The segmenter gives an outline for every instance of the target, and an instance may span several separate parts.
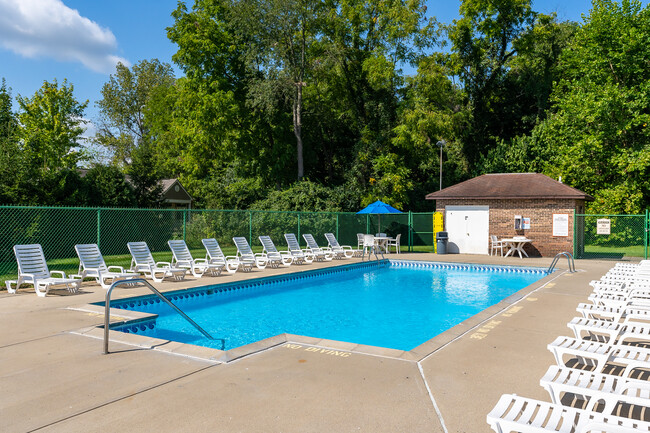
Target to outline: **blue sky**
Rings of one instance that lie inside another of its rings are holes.
[[[177,0],[0,0],[0,78],[4,77],[12,91],[12,95],[32,96],[41,86],[44,80],[66,79],[74,85],[76,98],[81,101],[89,100],[86,117],[94,121],[97,116],[96,101],[101,98],[100,91],[118,61],[131,65],[143,59],[157,58],[162,61],[172,63],[171,59],[176,47],[167,39],[166,28],[174,23],[170,15],[177,6]],[[534,0],[533,9],[543,13],[557,12],[559,19],[581,21],[581,14],[589,12],[591,0]],[[459,0],[428,0],[428,14],[436,16],[440,22],[449,22],[458,17]]]

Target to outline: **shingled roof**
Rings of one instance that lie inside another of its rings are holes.
[[[593,197],[575,188],[571,187],[542,174],[534,173],[507,173],[505,174],[487,174],[479,176],[430,194],[426,196],[426,200],[451,199],[552,199],[580,199],[593,202]]]

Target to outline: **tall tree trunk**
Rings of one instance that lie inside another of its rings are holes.
[[[298,180],[302,179],[304,175],[303,150],[303,144],[301,134],[301,125],[302,103],[302,82],[298,82],[296,85],[296,97],[293,104],[293,114],[294,134],[296,137],[297,154],[298,172]]]

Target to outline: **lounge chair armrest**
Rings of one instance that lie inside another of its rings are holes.
[[[61,275],[61,278],[67,278],[66,273],[62,271],[56,270],[51,270],[50,272],[51,276],[53,274],[57,274]]]
[[[118,272],[123,273],[125,272],[123,267],[122,266],[112,265],[113,266],[108,266],[108,268],[107,268],[109,272],[117,272],[112,270],[112,269],[116,269],[117,271]]]
[[[194,263],[197,264],[208,264],[208,261],[205,259],[194,259]]]
[[[170,262],[166,262],[160,261],[162,262],[156,262],[156,267],[166,267],[171,268],[171,264]]]
[[[239,257],[235,255],[236,256],[224,256],[225,260],[238,260]]]
[[[254,253],[255,257],[259,257],[266,258],[267,256],[267,254],[265,253]]]

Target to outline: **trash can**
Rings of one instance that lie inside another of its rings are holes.
[[[436,234],[437,250],[437,254],[447,254],[447,250],[448,234],[447,232],[441,231]]]

